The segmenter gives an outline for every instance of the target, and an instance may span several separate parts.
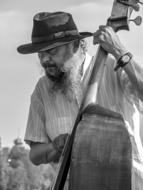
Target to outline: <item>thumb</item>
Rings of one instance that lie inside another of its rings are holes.
[[[64,144],[68,138],[70,136],[67,132],[65,135],[64,133]]]
[[[99,39],[100,31],[98,29],[93,35],[93,44],[95,45],[99,43]]]

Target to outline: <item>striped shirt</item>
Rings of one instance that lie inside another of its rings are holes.
[[[70,133],[72,129],[80,104],[81,100],[81,93],[76,93],[76,97],[75,101],[70,101],[59,91],[58,90],[54,97],[49,92],[49,86],[48,79],[46,76],[42,76],[44,77],[40,78],[31,97],[31,102],[27,126],[25,137],[25,140],[29,145],[30,141],[37,142],[47,143],[51,141],[60,134],[65,133]],[[83,75],[86,75],[89,65],[91,59],[89,55],[87,55],[86,58],[83,69]]]
[[[31,97],[31,103],[29,112],[29,116],[27,126],[25,137],[26,142],[34,141],[35,142],[45,142],[47,143],[52,140],[60,134],[65,133],[70,133],[71,130],[78,111],[81,100],[82,95],[76,94],[76,100],[72,102],[67,99],[60,91],[57,91],[56,95],[52,97],[49,91],[49,85],[47,77],[43,76],[44,77],[40,78]],[[107,62],[102,76],[101,76],[99,88],[97,96],[97,103],[102,106],[113,111],[120,112],[129,125],[130,129],[128,130],[133,131],[134,129],[134,125],[132,117],[135,111],[133,104],[135,103],[140,110],[139,101],[135,94],[130,94],[129,85],[128,86],[129,81],[127,81],[125,77],[126,75],[122,72],[117,73],[113,71],[114,65],[114,60],[110,58]],[[86,79],[89,67],[90,58],[88,54],[84,66],[84,76],[82,80],[83,82],[83,86],[86,86]]]
[[[76,95],[76,100],[71,102],[59,91],[53,97],[49,92],[49,85],[47,77],[43,75],[39,80],[31,97],[31,103],[29,112],[29,116],[27,126],[25,137],[25,140],[29,145],[31,141],[35,142],[48,143],[52,141],[56,137],[61,134],[66,133],[71,133],[72,128],[77,114],[78,112],[82,96],[82,94],[78,93]],[[134,138],[134,126],[133,115],[135,111],[135,105],[142,112],[143,105],[136,95],[135,91],[132,86],[127,76],[121,69],[117,72],[114,72],[115,62],[113,59],[109,58],[106,63],[103,74],[98,82],[100,83],[97,95],[97,103],[102,106],[113,111],[118,112],[122,114],[127,124],[127,128],[130,134],[132,144],[133,148],[133,159],[143,166],[140,158],[140,154],[137,148]],[[86,85],[90,61],[89,55],[85,62],[83,70],[83,77],[82,81],[83,91]],[[134,169],[133,176],[138,175],[134,173],[139,171],[135,168]],[[141,183],[143,184],[143,170],[140,175],[142,175],[142,179]]]

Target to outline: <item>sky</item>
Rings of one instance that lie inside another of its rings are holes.
[[[0,135],[2,139],[2,146],[12,146],[14,139],[18,137],[23,139],[26,127],[30,101],[30,96],[39,77],[43,74],[39,64],[37,54],[23,55],[17,53],[16,48],[20,45],[31,42],[32,20],[34,15],[38,12],[46,11],[50,12],[57,11],[64,11],[72,13],[77,26],[78,26],[79,31],[86,31],[95,32],[98,28],[98,26],[106,24],[106,19],[110,16],[113,0],[87,0],[38,0],[0,0],[0,73]],[[136,27],[134,23],[130,23],[130,32],[126,31],[119,32],[119,36],[127,49],[134,54],[136,61],[143,64],[143,25]],[[89,52],[90,55],[95,55],[97,47],[93,47],[92,43],[92,39],[88,40]],[[143,16],[143,8],[141,8],[140,12],[132,15],[134,16],[138,15]]]

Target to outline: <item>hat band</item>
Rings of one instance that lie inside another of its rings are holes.
[[[69,36],[74,36],[79,35],[78,31],[76,30],[70,30],[68,31],[63,31],[56,33],[55,33],[51,35],[39,37],[32,37],[32,43],[38,43],[43,42],[50,41],[61,38]]]

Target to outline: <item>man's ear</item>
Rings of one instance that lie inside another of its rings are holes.
[[[79,48],[79,42],[80,44],[79,40],[74,41],[72,42],[73,46],[73,52],[76,53]]]
[[[73,52],[76,53],[79,47],[75,47],[74,45],[73,50]]]

